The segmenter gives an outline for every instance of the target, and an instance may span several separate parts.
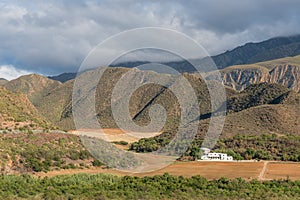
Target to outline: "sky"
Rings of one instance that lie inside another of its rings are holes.
[[[288,36],[300,33],[300,0],[232,0],[228,1],[220,0],[195,0],[185,1],[167,0],[163,1],[117,0],[105,0],[101,1],[89,0],[78,1],[58,0],[40,1],[34,0],[28,1],[0,0],[0,77],[11,80],[21,75],[31,73],[37,73],[45,75],[54,75],[66,72],[76,72],[84,59],[95,46],[109,37],[129,29],[147,27],[162,27],[182,32],[195,40],[205,48],[209,55],[215,55],[234,48],[245,43],[262,41],[277,36]],[[168,38],[161,38],[162,43]]]

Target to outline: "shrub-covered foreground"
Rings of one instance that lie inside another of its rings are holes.
[[[14,175],[0,175],[0,199],[93,199],[298,199],[300,192],[300,181],[281,180],[277,180],[261,182],[256,180],[248,182],[240,178],[231,180],[225,178],[209,181],[199,176],[188,178],[178,177],[165,174],[161,176],[147,177],[140,178],[127,176],[123,177],[101,174],[94,175],[84,174],[70,175],[58,176],[50,178],[37,178],[27,175],[18,176]]]

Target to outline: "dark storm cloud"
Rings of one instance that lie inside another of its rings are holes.
[[[200,28],[207,29],[220,34],[242,32],[252,27],[265,26],[275,26],[281,23],[290,23],[297,18],[299,24],[299,11],[300,1],[294,0],[286,1],[280,0],[260,1],[246,0],[240,1],[236,0],[226,1],[219,0],[211,1],[203,1],[200,3],[194,0],[195,1],[187,1],[183,7],[184,9],[184,13],[188,13],[185,20],[189,21],[193,20],[194,22],[191,26],[194,28]]]
[[[226,1],[220,0],[210,1],[206,0],[200,1],[130,1],[126,0],[108,1],[44,1],[1,1],[0,6],[0,66],[7,71],[7,66],[11,66],[12,71],[26,73],[26,71],[48,74],[54,74],[67,71],[76,71],[83,59],[93,47],[110,36],[131,28],[150,26],[156,26],[168,28],[180,31],[192,37],[206,48],[210,54],[215,54],[250,41],[260,41],[272,37],[300,33],[300,15],[298,11],[300,5],[300,1],[292,0],[287,1],[271,0],[267,1],[251,0],[236,0]]]

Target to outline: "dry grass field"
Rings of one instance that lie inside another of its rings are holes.
[[[286,179],[287,177],[292,180],[300,180],[300,163],[288,163],[266,162],[266,169],[261,178],[260,179],[260,175],[264,167],[264,162],[199,162],[197,161],[193,162],[176,162],[162,169],[153,172],[132,174],[111,169],[95,168],[80,170],[82,169],[74,169],[55,171],[51,171],[47,173],[41,172],[35,175],[43,177],[47,176],[51,177],[52,176],[69,174],[82,173],[92,173],[90,174],[103,173],[112,174],[122,176],[126,175],[139,176],[148,176],[161,175],[165,173],[168,173],[172,175],[188,177],[199,175],[208,179],[218,179],[222,177],[230,178],[230,179],[239,177],[243,178],[247,180],[256,179],[264,180],[277,179]]]
[[[263,162],[210,162],[206,161],[202,162],[197,161],[193,162],[176,162],[163,169],[153,172],[141,174],[146,176],[158,175],[168,173],[172,175],[189,177],[197,175],[200,175],[208,179],[217,179],[223,177],[231,178],[235,178],[242,177],[246,179],[252,179],[257,178],[263,166]]]

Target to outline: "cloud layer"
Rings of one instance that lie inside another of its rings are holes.
[[[0,67],[0,78],[3,78],[7,80],[12,80],[18,78],[20,76],[33,73],[33,72],[28,71],[24,70],[16,69],[14,66],[10,65],[3,65],[1,66]]]
[[[219,53],[250,41],[259,41],[273,37],[300,33],[300,12],[298,12],[300,1],[296,0],[283,1],[277,0],[268,0],[264,1],[256,0],[234,0],[225,2],[221,0],[209,1],[155,1],[131,1],[127,0],[105,1],[60,1],[56,0],[44,2],[35,0],[30,2],[18,1],[1,1],[0,6],[0,59],[0,64],[9,67],[15,66],[17,70],[32,71],[47,74],[56,74],[69,71],[76,71],[80,64],[91,49],[111,35],[133,28],[149,26],[155,26],[173,29],[185,33],[204,46],[211,55]]]

